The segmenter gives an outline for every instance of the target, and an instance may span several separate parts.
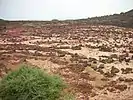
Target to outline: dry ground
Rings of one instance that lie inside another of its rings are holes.
[[[11,23],[6,26],[8,28],[4,31],[1,31],[0,36],[0,76],[2,77],[7,74],[11,70],[15,70],[19,64],[24,63],[34,65],[48,71],[50,73],[59,74],[63,79],[69,86],[68,91],[76,95],[76,100],[133,100],[133,40],[133,29],[129,28],[123,28],[114,26],[90,25],[80,24],[82,25],[70,24],[67,23],[63,24],[44,24],[42,23],[38,24],[30,22],[29,24],[25,23]]]

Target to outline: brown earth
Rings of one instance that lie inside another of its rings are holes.
[[[94,25],[80,24],[82,25],[76,24],[71,24],[65,23],[63,24],[59,23],[55,24],[49,23],[38,23],[32,22],[28,24],[26,23],[16,23],[10,22],[6,27],[6,31],[1,31],[0,38],[0,77],[2,77],[8,73],[9,71],[17,69],[19,64],[25,63],[29,64],[34,65],[48,71],[50,73],[59,74],[68,85],[67,91],[75,94],[77,100],[133,100],[133,93],[132,95],[133,89],[133,29],[129,28],[124,28],[113,26]]]

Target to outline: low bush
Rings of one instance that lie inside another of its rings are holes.
[[[61,91],[64,89],[65,85],[59,76],[50,75],[46,73],[40,69],[34,67],[30,67],[26,65],[24,65],[19,69],[10,73],[1,80],[0,85],[0,100],[57,100],[59,99],[61,95]]]

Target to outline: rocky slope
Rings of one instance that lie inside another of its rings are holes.
[[[133,10],[130,10],[130,11],[123,13],[110,15],[98,17],[94,17],[86,19],[75,20],[78,21],[79,23],[83,22],[81,23],[95,24],[110,25],[112,25],[124,27],[133,27]]]

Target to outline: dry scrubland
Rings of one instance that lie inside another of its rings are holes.
[[[29,65],[34,65],[40,68],[46,70],[50,74],[59,74],[69,87],[65,90],[73,94],[74,93],[76,97],[76,100],[133,100],[133,39],[133,28],[124,28],[115,26],[107,25],[93,25],[83,24],[61,23],[53,23],[33,22],[11,22],[7,24],[5,29],[0,30],[0,77],[4,76],[11,70],[18,69],[18,65],[25,63]]]

